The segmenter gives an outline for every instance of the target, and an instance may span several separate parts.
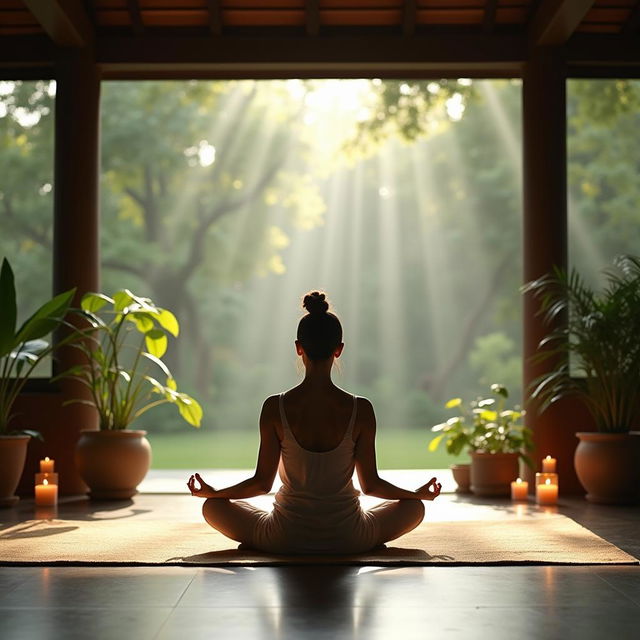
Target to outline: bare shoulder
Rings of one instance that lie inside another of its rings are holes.
[[[372,403],[367,398],[358,396],[357,399],[357,409],[356,422],[354,428],[354,439],[357,439],[360,435],[375,432],[376,422],[374,409]]]
[[[267,398],[264,402],[262,407],[261,416],[261,421],[271,422],[278,421],[279,417],[279,395],[272,395]]]

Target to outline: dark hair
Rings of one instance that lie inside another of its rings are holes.
[[[304,350],[308,358],[313,361],[326,360],[331,357],[342,341],[342,326],[337,316],[329,310],[329,305],[324,292],[313,291],[304,296],[302,306],[309,312],[301,318],[297,331],[297,339]]]

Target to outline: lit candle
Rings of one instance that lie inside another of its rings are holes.
[[[40,473],[50,473],[54,472],[54,460],[48,457],[44,457],[46,458],[40,461]]]
[[[536,500],[539,505],[553,505],[557,503],[558,493],[558,484],[552,484],[550,479],[548,477],[544,484],[540,484],[536,486]]]
[[[556,473],[556,459],[551,457],[552,456],[548,455],[542,460],[542,473]]]
[[[520,477],[515,481],[511,482],[511,499],[514,501],[524,501],[528,500],[528,481],[523,481]]]
[[[35,487],[35,504],[38,506],[52,506],[57,504],[58,486],[54,484],[49,484],[48,480],[44,479],[42,484],[37,484]]]

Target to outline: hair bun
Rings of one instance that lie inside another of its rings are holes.
[[[325,313],[328,311],[329,307],[325,294],[321,292],[315,291],[304,296],[303,303],[303,307],[307,310],[309,314],[316,314]]]

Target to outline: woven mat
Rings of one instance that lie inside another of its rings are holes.
[[[203,522],[189,522],[129,519],[59,520],[29,520],[0,529],[0,565],[195,565],[208,566],[234,564],[239,565],[328,564],[383,565],[508,565],[531,564],[638,564],[638,560],[563,515],[547,514],[539,517],[475,521],[425,522],[412,532],[387,544],[387,548],[363,554],[339,556],[283,556],[239,550],[236,543],[212,529]]]

